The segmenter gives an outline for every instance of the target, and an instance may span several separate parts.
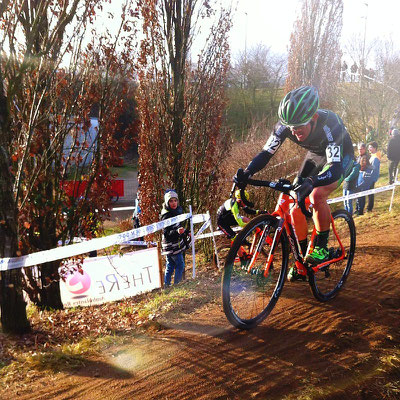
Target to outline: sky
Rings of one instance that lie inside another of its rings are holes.
[[[230,42],[233,56],[244,49],[246,44],[248,49],[260,43],[267,45],[275,53],[286,53],[288,48],[290,35],[293,29],[293,24],[300,12],[301,0],[221,0],[222,5],[237,4],[237,8],[233,20]],[[342,40],[342,45],[344,50],[349,41],[356,35],[363,37],[366,23],[366,43],[377,37],[383,39],[392,38],[400,49],[400,0],[344,0],[344,6]]]

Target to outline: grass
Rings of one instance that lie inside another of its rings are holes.
[[[150,293],[146,293],[130,299],[97,307],[95,315],[86,320],[85,316],[92,313],[84,308],[77,307],[62,311],[41,311],[35,306],[31,305],[26,308],[30,320],[35,322],[33,327],[34,331],[26,342],[24,338],[1,336],[3,348],[7,349],[5,353],[0,353],[0,383],[6,387],[13,382],[28,382],[30,377],[39,376],[44,372],[52,372],[69,371],[81,368],[86,365],[88,358],[100,354],[109,347],[121,344],[130,340],[135,332],[139,333],[143,330],[152,329],[153,320],[166,315],[181,315],[182,311],[182,304],[189,301],[195,307],[209,301],[208,297],[203,295],[208,291],[198,289],[200,280],[196,278],[192,280],[187,280],[178,285],[165,290],[158,289]],[[69,322],[87,324],[96,319],[99,314],[105,315],[105,318],[130,321],[125,325],[134,328],[126,331],[121,328],[114,328],[116,332],[109,334],[95,333],[96,326],[90,327],[89,334],[77,336],[76,331],[63,330],[61,322],[68,326]],[[37,332],[49,338],[39,343],[33,342]],[[201,300],[196,300],[197,295]]]
[[[113,174],[117,175],[117,179],[126,178],[130,178],[132,177],[132,173],[137,171],[137,165],[124,165],[120,167],[112,167],[111,170],[112,174]]]

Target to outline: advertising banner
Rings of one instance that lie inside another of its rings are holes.
[[[122,255],[118,255],[90,258],[85,259],[82,266],[83,274],[78,271],[74,271],[67,276],[65,281],[60,280],[60,285],[61,297],[64,307],[68,308],[78,306],[89,306],[118,300],[129,297],[161,287],[158,252],[157,247],[128,253]]]

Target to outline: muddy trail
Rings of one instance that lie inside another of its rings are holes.
[[[286,399],[400,399],[400,246],[397,233],[388,227],[378,231],[358,231],[356,256],[351,273],[344,289],[337,298],[327,303],[320,303],[312,295],[306,282],[286,283],[281,297],[269,318],[252,331],[239,331],[230,326],[223,313],[220,296],[219,275],[208,279],[209,301],[198,306],[189,304],[178,316],[166,314],[157,319],[154,329],[132,336],[126,345],[109,347],[100,357],[88,359],[83,368],[69,372],[52,373],[50,377],[40,377],[27,387],[0,393],[2,398],[37,399]]]

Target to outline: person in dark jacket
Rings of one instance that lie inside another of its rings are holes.
[[[374,172],[373,167],[370,163],[367,155],[363,155],[360,159],[360,169],[357,184],[357,192],[361,192],[369,189],[374,182]],[[365,197],[358,197],[356,204],[356,215],[364,215],[365,201],[366,201]]]
[[[176,223],[163,229],[162,234],[162,244],[163,254],[166,255],[166,267],[164,279],[165,287],[170,287],[172,276],[174,272],[174,284],[179,283],[182,279],[185,267],[184,256],[184,252],[187,247],[187,240],[188,233],[180,223]],[[177,192],[172,190],[165,192],[163,207],[161,213],[161,220],[165,220],[179,215],[184,212],[179,204]]]
[[[400,159],[400,135],[398,129],[393,129],[391,132],[391,138],[388,143],[387,150],[387,155],[389,162],[389,184],[393,184],[395,180],[396,176],[396,170],[398,166]]]
[[[379,151],[378,153],[378,143],[374,141],[368,144],[368,150],[370,154],[370,158],[369,161],[373,169],[372,177],[372,181],[373,181],[369,189],[373,189],[379,177],[380,173],[380,160],[381,156]],[[369,194],[368,197],[367,212],[371,212],[374,206],[374,194]]]
[[[360,164],[356,161],[354,161],[353,166],[353,168],[350,174],[344,179],[343,188],[343,196],[350,195],[357,192],[357,185],[359,174],[360,168]],[[344,202],[344,206],[346,210],[347,211],[351,214],[353,214],[353,200],[351,199],[345,199]]]

